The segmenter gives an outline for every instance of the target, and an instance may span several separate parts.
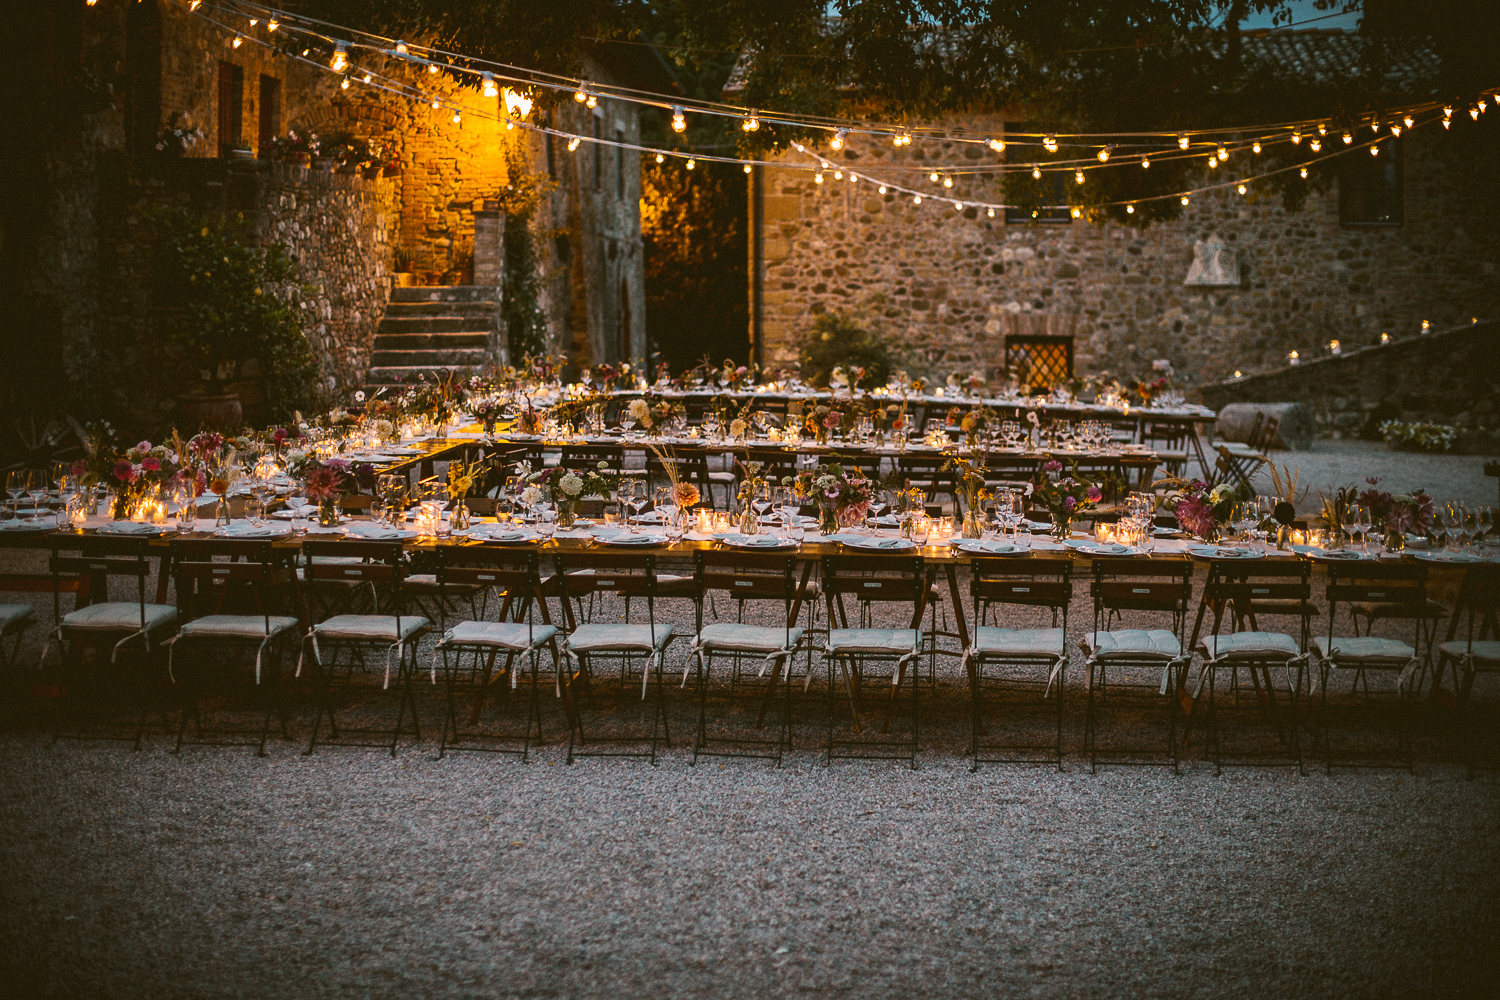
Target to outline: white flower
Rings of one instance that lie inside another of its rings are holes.
[[[366,397],[364,392],[361,390],[355,392],[354,397],[356,402],[360,403],[364,402]]]
[[[1038,426],[1040,422],[1037,413],[1034,411],[1028,411],[1027,416],[1027,420],[1032,424]]]
[[[521,499],[523,503],[529,506],[534,505],[539,501],[541,494],[541,490],[535,486],[529,486],[523,490]]]
[[[559,480],[559,486],[562,491],[569,496],[574,497],[579,495],[583,487],[583,479],[572,472],[568,472]]]
[[[628,407],[628,412],[632,419],[638,422],[643,422],[649,418],[650,408],[644,399],[637,398],[631,401]]]

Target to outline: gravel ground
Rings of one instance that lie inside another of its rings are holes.
[[[967,700],[954,659],[939,661],[937,690],[925,689],[919,769],[888,763],[822,762],[820,687],[796,699],[794,749],[780,771],[765,761],[687,761],[695,704],[680,688],[668,692],[675,742],[656,769],[640,760],[563,761],[559,712],[548,686],[541,701],[548,742],[525,765],[512,757],[461,753],[436,760],[437,692],[419,684],[425,738],[392,758],[377,750],[329,749],[301,757],[312,715],[308,688],[293,690],[293,742],[273,740],[266,760],[243,748],[189,747],[178,757],[158,730],[139,754],[120,744],[64,741],[50,747],[35,716],[11,717],[0,747],[0,996],[25,997],[682,997],[1139,996],[1490,997],[1500,945],[1500,782],[1492,768],[1467,781],[1446,738],[1451,712],[1428,705],[1419,719],[1416,772],[1228,768],[1221,777],[1193,751],[1179,776],[1162,767],[1090,771],[1081,751],[1083,697],[1076,668],[1069,683],[1065,769],[994,764],[969,772]],[[1389,717],[1351,700],[1341,686],[1338,740],[1389,743]],[[394,700],[365,683],[355,710],[390,710]],[[256,723],[231,688],[220,716]],[[638,693],[611,703],[602,683],[596,709],[638,710]],[[1121,712],[1117,724],[1149,733],[1158,717]],[[690,604],[663,607],[663,617],[688,629]],[[745,711],[713,706],[715,724],[745,722]],[[1089,625],[1081,595],[1069,623],[1075,636]],[[1484,723],[1494,733],[1496,692],[1486,688]],[[668,663],[680,672],[686,644],[675,645]]]
[[[1379,477],[1381,490],[1397,493],[1423,488],[1438,501],[1457,500],[1467,503],[1495,505],[1500,492],[1496,478],[1484,476],[1483,465],[1496,457],[1395,452],[1376,442],[1320,439],[1306,452],[1276,451],[1270,456],[1277,466],[1288,465],[1298,470],[1300,483],[1313,490],[1299,508],[1305,513],[1317,512],[1319,489],[1329,490],[1346,485],[1364,486],[1366,477]],[[1269,475],[1262,471],[1253,479],[1258,492],[1274,493]]]

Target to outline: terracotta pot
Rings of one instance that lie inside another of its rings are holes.
[[[416,275],[411,272],[393,272],[391,276],[392,278],[392,287],[398,288],[413,287],[416,285]]]
[[[180,397],[177,401],[177,423],[182,433],[191,434],[202,428],[224,431],[236,430],[243,426],[243,411],[239,395],[232,393],[217,395],[204,395]]]

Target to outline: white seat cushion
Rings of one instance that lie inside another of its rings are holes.
[[[1061,657],[1065,655],[1065,635],[1061,628],[1013,629],[999,627],[981,626],[975,630],[973,647],[979,654],[987,656],[1046,657]]]
[[[396,616],[378,615],[338,615],[314,626],[313,633],[317,638],[327,639],[394,643],[407,640],[415,633],[428,627],[430,623],[424,616],[401,616],[399,620],[400,630],[398,635]]]
[[[108,602],[91,605],[68,614],[61,620],[65,631],[105,631],[112,632],[139,631],[142,626],[142,605],[132,602]],[[146,604],[144,610],[146,631],[152,631],[177,621],[178,609],[169,605]]]
[[[1476,666],[1487,669],[1494,669],[1500,665],[1500,641],[1476,641],[1471,644]],[[1462,659],[1471,649],[1470,643],[1463,640],[1457,640],[1441,643],[1438,648],[1440,653],[1455,659]]]
[[[1270,632],[1249,631],[1225,635],[1213,635],[1202,638],[1197,647],[1207,659],[1214,660],[1219,659],[1260,661],[1265,660],[1286,660],[1298,656],[1300,652],[1296,641],[1286,634]]]
[[[10,604],[0,604],[0,632],[7,633],[25,627],[29,624],[34,614],[33,608],[28,605]]]
[[[650,652],[657,649],[663,649],[672,637],[673,627],[669,624],[657,624],[654,628],[654,645],[652,626],[640,624],[586,624],[578,626],[566,640],[567,648],[576,653],[599,652],[603,651]]]
[[[840,654],[855,654],[904,655],[910,654],[919,648],[921,641],[921,631],[913,629],[834,629],[829,632],[825,655]]]
[[[768,653],[795,647],[800,641],[804,629],[795,626],[789,630],[780,626],[765,626],[731,623],[716,623],[705,626],[697,636],[697,645],[710,652],[733,652]]]
[[[463,621],[456,624],[443,635],[439,646],[470,646],[523,651],[546,642],[558,633],[557,627],[549,624],[531,624],[520,622]]]
[[[1176,635],[1172,631],[1158,629],[1148,630],[1129,629],[1093,633],[1083,636],[1082,645],[1085,652],[1101,660],[1119,659],[1132,660],[1170,660],[1180,656],[1181,648]]]
[[[267,620],[264,616],[248,615],[210,615],[187,622],[181,627],[179,635],[184,637],[203,636],[221,638],[240,638],[261,640],[297,626],[298,619],[286,616],[273,616],[269,618],[269,633],[267,629]]]
[[[1369,666],[1403,667],[1416,654],[1411,646],[1397,640],[1369,637],[1333,637],[1319,636],[1312,640],[1313,649],[1320,658],[1331,660],[1335,667],[1346,666],[1354,667]]]

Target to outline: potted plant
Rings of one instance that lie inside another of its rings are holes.
[[[202,128],[191,124],[191,120],[181,111],[172,114],[156,145],[157,150],[169,157],[178,158],[185,156],[200,141],[206,137]]]
[[[417,275],[413,272],[414,258],[412,253],[405,250],[398,249],[394,252],[392,265],[393,269],[392,283],[394,287],[412,287],[417,285]]]
[[[154,299],[159,308],[165,355],[179,386],[177,425],[188,433],[203,428],[236,429],[243,425],[243,410],[233,382],[254,375],[261,378],[273,410],[286,413],[306,405],[316,379],[316,367],[295,306],[274,293],[296,288],[296,267],[276,243],[266,247],[232,220],[204,223],[184,210],[164,210],[156,215],[157,230],[152,271]]]
[[[299,133],[293,129],[289,129],[286,136],[273,137],[271,141],[271,155],[276,159],[306,168],[311,166],[313,156],[317,151],[317,134]]]

